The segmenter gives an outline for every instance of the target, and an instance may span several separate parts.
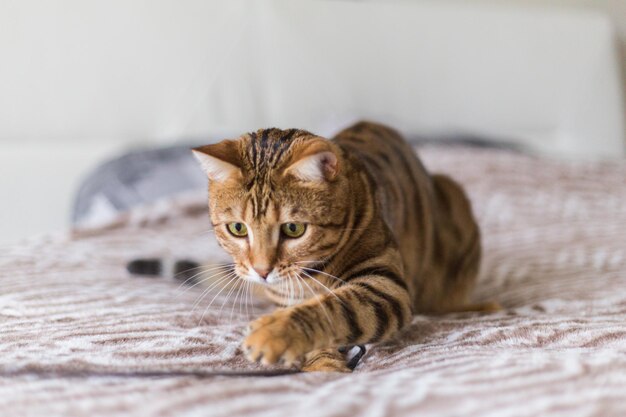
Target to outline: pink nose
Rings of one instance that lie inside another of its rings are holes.
[[[266,279],[270,272],[270,269],[268,268],[252,267],[261,278]]]

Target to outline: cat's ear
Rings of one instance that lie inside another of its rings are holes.
[[[327,141],[319,141],[323,143],[315,144],[294,155],[293,161],[284,172],[293,176],[302,181],[311,182],[332,181],[337,175],[339,171],[339,160],[335,150],[329,145]]]
[[[192,152],[211,181],[219,182],[231,179],[240,179],[242,176],[240,159],[236,141],[228,140],[214,144],[193,148]]]

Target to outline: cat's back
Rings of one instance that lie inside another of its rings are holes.
[[[429,175],[411,146],[393,129],[376,123],[361,122],[340,132],[333,140],[347,153],[359,160],[373,182],[376,196],[381,206],[381,214],[394,234],[403,259],[405,272],[410,279],[414,279],[416,284],[410,288],[420,288],[420,292],[412,292],[415,311],[439,311],[463,305],[476,277],[480,258],[480,237],[479,230],[472,213],[471,206],[461,186],[449,177],[442,175]]]
[[[395,130],[384,125],[372,122],[362,121],[339,132],[333,139],[349,155],[358,159],[376,185],[378,199],[381,205],[383,216],[400,243],[407,240],[402,238],[413,234],[419,229],[424,230],[424,224],[428,222],[428,213],[422,212],[432,198],[432,180],[410,144]],[[414,249],[416,244],[410,244]]]
[[[422,185],[414,181],[420,181],[422,176],[426,181],[428,176],[424,167],[411,146],[396,130],[382,124],[366,121],[361,121],[341,131],[332,140],[353,156],[357,157],[366,167],[375,179],[389,183],[393,182],[413,188]]]
[[[343,148],[355,153],[366,162],[382,168],[394,162],[393,160],[405,153],[405,159],[404,163],[411,165],[416,164],[421,165],[419,161],[415,156],[411,147],[397,131],[392,128],[382,124],[366,121],[361,121],[340,131],[332,140]]]
[[[361,121],[339,132],[332,140],[352,156],[356,156],[365,166],[367,170],[378,183],[387,186],[394,184],[405,190],[412,189],[417,189],[426,185],[430,182],[427,172],[412,147],[396,130],[384,125],[367,121]]]

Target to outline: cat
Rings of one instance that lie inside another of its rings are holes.
[[[496,303],[468,305],[468,296],[476,281],[481,257],[480,232],[469,201],[460,185],[447,176],[428,173],[409,144],[393,129],[377,123],[359,122],[329,140],[304,130],[271,128],[245,134],[236,139],[194,148],[193,152],[208,177],[210,219],[218,242],[233,258],[237,277],[264,285],[267,296],[282,307],[251,322],[241,348],[248,359],[268,365],[279,362],[288,365],[300,362],[304,371],[347,371],[345,351],[336,347],[380,342],[391,338],[410,322],[414,313],[442,313],[454,311],[493,311],[499,308]]]

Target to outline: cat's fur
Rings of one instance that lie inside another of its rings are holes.
[[[262,129],[239,138],[193,149],[209,177],[210,215],[218,241],[233,257],[237,274],[244,279],[264,281],[259,271],[272,271],[267,277],[267,295],[284,307],[251,323],[243,348],[250,360],[270,364],[280,361],[288,364],[305,357],[304,370],[346,370],[345,359],[335,347],[378,342],[390,338],[411,321],[415,312],[442,312],[464,310],[489,310],[495,305],[467,306],[467,297],[476,279],[481,253],[480,234],[468,201],[461,187],[446,175],[429,175],[411,148],[396,131],[376,123],[360,122],[328,140],[302,130]],[[299,221],[308,225],[304,235],[296,240],[280,235],[280,224]],[[250,234],[243,238],[232,236],[225,226],[230,222],[244,222]],[[295,304],[291,298],[295,293],[299,298]],[[318,294],[303,291],[307,286]]]

